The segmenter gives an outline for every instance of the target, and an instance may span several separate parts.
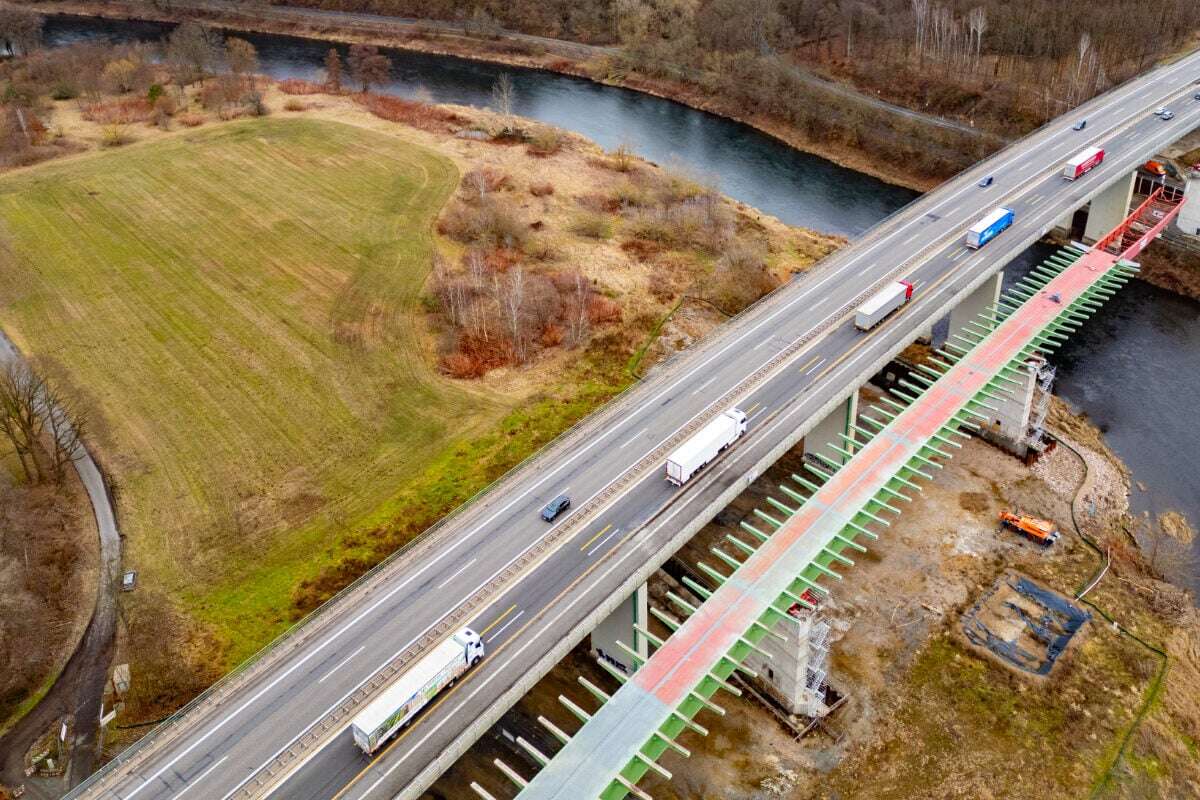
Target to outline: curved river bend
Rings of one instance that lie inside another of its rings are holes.
[[[581,133],[609,150],[623,144],[652,161],[680,167],[711,181],[724,193],[795,225],[854,238],[915,197],[915,193],[794,149],[747,126],[656,97],[552,73],[391,49],[394,79],[385,90],[406,97],[469,105],[488,105],[494,80],[505,71],[514,77],[516,113]],[[1200,390],[1200,304],[1140,282],[1132,282],[1071,340],[1058,357],[1058,394],[1095,421],[1147,491],[1135,488],[1130,502],[1137,512],[1182,511],[1194,527],[1200,527],[1200,425],[1192,415]],[[323,55],[334,43],[283,36],[238,33],[258,47],[261,71],[275,78],[321,79]],[[159,41],[172,26],[161,24],[52,16],[46,23],[46,40],[51,46],[106,38],[117,41]],[[1011,280],[1041,260],[1047,249],[1036,245],[1007,270]],[[1200,588],[1200,575],[1189,575],[1193,588]],[[1194,550],[1200,559],[1200,540]]]

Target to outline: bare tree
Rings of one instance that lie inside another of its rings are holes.
[[[176,77],[179,83],[186,84],[203,79],[214,70],[215,65],[219,62],[223,44],[219,34],[195,22],[184,22],[175,28],[169,35],[166,50],[167,60],[176,72]]]
[[[335,48],[330,48],[324,59],[325,75],[326,77],[325,84],[332,92],[336,93],[341,91],[342,81],[342,62],[338,52]]]
[[[391,70],[391,61],[387,56],[379,52],[378,47],[363,45],[352,45],[347,59],[351,72],[355,79],[360,85],[362,93],[366,93],[372,85],[384,84],[389,78]]]
[[[226,40],[226,58],[230,70],[234,75],[243,80],[247,77],[253,75],[258,69],[258,56],[256,48],[249,42],[243,39],[234,37]]]
[[[43,16],[16,7],[0,7],[0,41],[8,55],[16,56],[27,55],[40,47],[42,42]]]
[[[518,363],[524,363],[526,356],[525,303],[526,285],[524,269],[519,265],[512,268],[503,276],[497,275],[495,281],[496,299],[506,330],[510,337]]]
[[[570,296],[568,304],[568,341],[571,346],[579,346],[587,337],[590,325],[589,312],[588,306],[591,294],[591,287],[585,276],[581,272],[576,272],[571,276]]]
[[[507,73],[500,73],[492,88],[492,105],[495,111],[504,118],[504,123],[507,127],[509,117],[513,116],[513,108],[515,97],[514,85],[511,75]]]
[[[913,10],[915,26],[915,46],[919,60],[923,63],[924,59],[928,32],[929,14],[930,7],[929,0],[911,0]]]
[[[0,373],[0,429],[17,454],[26,480],[32,482],[42,482],[47,476],[48,467],[41,445],[41,439],[44,423],[41,412],[41,399],[44,393],[44,382],[24,361],[6,360]]]
[[[968,24],[974,46],[974,59],[973,70],[978,71],[981,54],[982,40],[988,26],[986,7],[978,6],[971,10],[968,16]]]

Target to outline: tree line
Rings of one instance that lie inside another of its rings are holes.
[[[0,435],[15,454],[25,481],[29,483],[61,482],[65,476],[65,469],[80,453],[80,439],[84,425],[84,415],[77,405],[24,361],[16,359],[2,359],[0,363]]]

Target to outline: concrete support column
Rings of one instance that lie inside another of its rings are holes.
[[[1176,218],[1175,224],[1178,229],[1187,234],[1200,237],[1200,172],[1194,169],[1189,171],[1185,186],[1185,195],[1187,199]]]
[[[606,661],[626,674],[631,676],[638,669],[638,663],[618,642],[634,651],[643,659],[648,658],[648,642],[633,626],[646,627],[649,614],[647,585],[643,583],[619,606],[592,631],[590,639],[592,655]]]
[[[789,714],[816,717],[823,716],[827,711],[824,704],[824,689],[827,673],[829,625],[815,612],[796,606],[789,611],[789,619],[775,623],[774,629],[783,639],[768,636],[759,641],[758,650],[751,652],[743,662],[758,675],[757,684],[777,701]]]
[[[852,394],[831,411],[806,434],[803,445],[805,453],[816,453],[839,464],[845,461],[846,457],[829,448],[830,443],[847,450],[847,444],[840,435],[851,435],[851,425],[855,423],[858,415],[858,393],[857,388]]]
[[[1084,243],[1094,243],[1123,222],[1129,213],[1136,173],[1132,173],[1127,177],[1122,177],[1091,200],[1084,236]]]
[[[1003,271],[999,271],[979,285],[974,291],[955,307],[951,311],[949,318],[949,326],[947,337],[951,337],[956,334],[962,335],[968,322],[979,324],[978,316],[989,311],[989,307],[997,303],[1000,297],[1004,274]],[[950,338],[952,344],[962,345],[958,340]]]

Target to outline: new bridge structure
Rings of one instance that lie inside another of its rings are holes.
[[[1160,187],[1126,220],[1089,250],[1077,245],[1059,252],[985,310],[926,364],[869,415],[860,416],[838,443],[830,443],[819,467],[805,463],[811,475],[793,475],[767,510],[759,510],[753,523],[742,521],[743,536],[728,536],[739,559],[713,548],[722,566],[698,565],[716,589],[689,582],[704,601],[698,608],[676,595],[670,598],[688,618],[682,623],[665,613],[658,616],[672,632],[664,641],[640,625],[642,635],[653,640],[657,650],[630,676],[600,662],[621,686],[613,695],[581,677],[580,681],[602,705],[593,715],[565,698],[561,702],[585,724],[572,736],[542,717],[543,724],[565,745],[552,759],[524,740],[518,741],[543,767],[530,782],[502,761],[496,764],[521,790],[518,800],[620,800],[628,796],[650,798],[636,783],[650,771],[669,779],[672,774],[657,761],[670,751],[686,758],[688,750],[678,741],[684,733],[705,731],[694,719],[702,711],[724,712],[714,699],[720,691],[742,694],[729,680],[735,671],[748,672],[745,662],[762,644],[781,625],[796,624],[791,611],[797,606],[815,609],[816,592],[824,595],[868,542],[886,534],[889,521],[937,471],[966,437],[1027,384],[1030,359],[1040,360],[1059,345],[1138,269],[1132,259],[1175,218],[1183,198]],[[497,800],[489,791],[475,783],[471,786],[483,800]]]
[[[930,192],[725,325],[707,340],[673,358],[334,599],[77,787],[68,797],[111,798],[415,798],[566,653],[616,612],[628,620],[645,581],[664,561],[782,454],[803,438],[809,448],[847,433],[859,387],[935,321],[950,313],[952,336],[961,336],[997,298],[1003,266],[1077,209],[1091,203],[1086,240],[1098,239],[1127,215],[1135,167],[1199,125],[1200,53],[1193,53],[1105,93]],[[348,721],[420,656],[464,624],[482,632],[488,656],[372,759],[366,759],[350,740]],[[749,413],[750,430],[733,448],[679,489],[661,474],[666,455],[708,420],[735,405]],[[853,309],[878,288],[898,278],[914,283],[914,297],[900,311],[867,333],[853,327]],[[965,229],[1000,204],[1016,212],[1013,226],[979,251],[964,247]],[[1064,161],[1090,145],[1105,148],[1103,164],[1072,182],[1060,175]],[[564,492],[576,499],[574,512],[548,525],[537,514],[546,501]],[[635,630],[631,649],[641,658],[651,642]],[[1160,105],[1176,112],[1170,121],[1151,114]]]

